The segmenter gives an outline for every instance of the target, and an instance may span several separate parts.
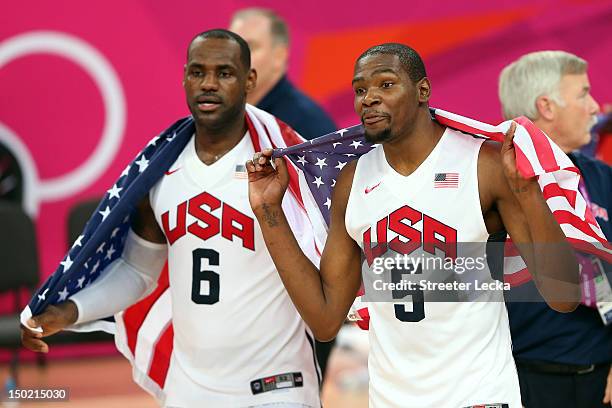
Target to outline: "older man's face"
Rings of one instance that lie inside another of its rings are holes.
[[[578,149],[583,146],[589,143],[591,138],[590,131],[596,121],[596,115],[599,111],[599,106],[590,93],[590,85],[588,76],[585,72],[584,74],[572,74],[563,76],[559,86],[559,93],[563,103],[555,106],[555,115],[553,121],[554,134],[551,135],[562,149],[567,152]]]
[[[239,18],[232,21],[229,30],[241,36],[248,43],[251,53],[251,67],[256,70],[258,78],[258,86],[266,88],[273,86],[273,82],[278,78],[278,73],[284,71],[286,63],[284,53],[280,52],[279,47],[285,48],[285,45],[276,43],[273,39],[270,27],[270,21],[264,16],[255,14]]]

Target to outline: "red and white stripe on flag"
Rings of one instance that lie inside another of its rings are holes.
[[[515,147],[517,168],[524,178],[538,177],[538,182],[548,206],[569,241],[576,250],[592,254],[612,263],[612,246],[606,239],[601,229],[578,189],[581,173],[564,152],[526,117],[520,117],[513,120],[518,124],[513,141]],[[443,125],[465,132],[480,135],[502,143],[512,121],[506,121],[496,126],[484,123],[439,109],[434,109],[435,119]],[[527,267],[516,248],[508,237],[504,253],[504,280],[514,286],[519,286],[531,280]],[[361,328],[367,329],[369,325],[369,315],[366,304],[359,296],[353,306],[351,315]]]
[[[434,188],[458,188],[459,184],[459,173],[436,173],[434,177]]]
[[[581,174],[566,154],[526,117],[520,117],[513,120],[518,124],[513,141],[516,153],[517,168],[524,178],[538,177],[538,182],[548,205],[567,238],[577,250],[593,254],[612,263],[612,249],[578,189]],[[487,124],[438,109],[435,109],[435,118],[442,124],[466,132],[481,135],[496,141],[503,143],[505,134],[513,121],[506,121],[496,126]],[[517,269],[514,273],[526,268],[523,262],[523,268]]]
[[[173,331],[168,273],[167,264],[158,280],[158,286],[149,296],[115,316],[116,324],[115,345],[132,364],[134,381],[157,398],[162,405],[165,399],[164,389],[173,351]],[[305,141],[301,136],[287,125],[265,112],[247,104],[247,124],[253,145],[256,151],[268,148],[285,147]],[[305,209],[299,184],[298,172],[294,165],[288,161],[291,197],[298,205],[290,207]],[[311,245],[316,249],[307,254],[315,264],[320,254],[316,242]],[[287,217],[297,217],[302,215],[289,213]]]

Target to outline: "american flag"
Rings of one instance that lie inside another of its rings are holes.
[[[325,236],[329,222],[329,211],[331,207],[332,190],[335,185],[337,176],[347,163],[357,159],[362,155],[366,153],[376,146],[366,141],[362,126],[358,125],[325,135],[302,144],[276,150],[272,157],[286,156],[300,172],[298,173],[301,183],[301,192],[305,197],[306,204],[315,204],[321,214],[309,211],[309,216],[316,219],[323,217],[324,223],[323,229]],[[316,208],[307,208],[316,212]],[[324,236],[321,242],[325,241]]]
[[[514,137],[517,170],[526,178],[537,177],[547,203],[568,239],[573,245],[583,251],[600,257],[608,262],[612,261],[612,246],[607,241],[578,188],[580,173],[566,154],[539,129],[525,117],[513,119],[517,124]],[[306,205],[311,220],[323,219],[326,224],[321,228],[326,231],[331,203],[331,189],[334,185],[338,172],[350,161],[371,150],[374,146],[365,140],[362,125],[356,125],[318,138],[302,144],[275,151],[274,157],[286,155],[300,171],[299,176],[304,179],[302,184],[311,194],[303,192],[305,204],[314,203],[318,212]],[[510,127],[512,121],[505,121],[498,125],[491,125],[439,109],[430,108],[431,117],[443,125],[467,133],[503,143],[505,133]],[[513,283],[512,279],[522,279],[527,271],[524,264],[516,263],[518,253],[509,250],[506,254],[506,274],[511,275],[519,274],[522,278],[506,276]],[[509,269],[508,261],[515,262]]]
[[[195,131],[193,120],[189,117],[178,121],[151,141],[136,157],[109,189],[83,231],[56,270],[36,293],[22,313],[21,320],[24,324],[31,315],[39,314],[49,305],[61,302],[88,285],[104,273],[106,267],[122,253],[125,238],[135,206],[172,165]],[[285,156],[289,159],[290,195],[307,214],[315,233],[317,251],[321,252],[325,242],[331,204],[331,195],[338,173],[348,163],[376,147],[365,141],[362,125],[352,126],[307,142],[286,125],[263,111],[247,105],[247,121],[252,142],[256,150],[275,148],[275,157]],[[537,176],[547,202],[570,242],[585,251],[598,255],[609,262],[612,260],[612,250],[578,190],[579,173],[567,156],[526,118],[519,118],[514,140],[517,153],[517,168],[525,178]],[[152,294],[114,317],[115,323],[92,324],[91,328],[102,328],[115,333],[117,347],[133,365],[134,380],[160,400],[164,400],[164,386],[173,346],[173,331],[168,282],[168,270],[164,267],[156,289]],[[432,117],[443,125],[462,131],[502,141],[511,121],[493,126],[437,109],[431,109]],[[505,268],[511,272],[506,278],[518,282],[524,279],[525,265],[517,254],[508,253]],[[361,318],[367,317],[367,307],[357,307],[353,312]]]
[[[539,129],[525,117],[513,119],[517,124],[514,139],[517,169],[526,178],[537,177],[545,199],[568,240],[576,250],[590,254],[612,263],[612,247],[604,235],[578,189],[580,173],[565,153]],[[315,208],[307,204],[306,208],[317,233],[320,249],[324,245],[329,217],[331,191],[338,173],[345,163],[374,148],[364,138],[362,125],[357,125],[313,140],[306,144],[291,147],[275,152],[276,156],[287,155],[301,171],[299,176],[305,178],[303,185],[308,187],[313,199],[305,198],[304,203],[315,203]],[[439,109],[431,108],[432,118],[441,124],[460,131],[501,142],[513,121],[505,121],[498,125],[491,125]],[[504,280],[514,286],[520,285],[532,279],[525,264],[509,237],[505,246],[504,271]],[[366,303],[362,302],[360,292],[348,316],[362,327],[367,330],[369,317]],[[448,183],[447,187],[457,188],[458,178],[448,176],[454,173],[443,173],[446,180],[439,180],[440,183]]]
[[[195,130],[192,119],[187,118],[178,121],[150,141],[147,145],[123,171],[115,183],[110,187],[87,223],[83,232],[76,240],[56,270],[47,280],[34,296],[24,312],[36,315],[45,309],[48,305],[62,302],[97,279],[109,264],[121,255],[135,205],[142,199],[178,156]]]
[[[48,305],[60,303],[87,286],[105,273],[106,268],[122,253],[131,218],[137,204],[173,164],[195,132],[194,120],[189,117],[178,121],[153,139],[122,172],[117,180],[108,190],[81,234],[60,263],[56,270],[37,291],[21,314],[21,321],[24,325],[29,318],[42,312]],[[132,364],[134,380],[163,404],[165,397],[163,390],[173,347],[173,332],[170,293],[168,289],[168,271],[165,267],[152,294],[127,309],[103,321],[88,323],[72,328],[79,331],[104,330],[114,334],[117,347]],[[267,148],[274,148],[303,143],[304,139],[282,122],[276,120],[273,116],[247,104],[246,121],[253,145],[257,151]],[[246,176],[244,166],[236,166],[234,178]],[[296,208],[304,208],[299,194],[290,197],[297,202]],[[297,186],[296,169],[291,169],[293,179],[292,186]],[[313,252],[311,258],[314,262],[318,256]]]
[[[458,188],[459,184],[459,173],[436,173],[434,179],[434,188]]]

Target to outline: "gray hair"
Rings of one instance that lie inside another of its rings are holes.
[[[499,96],[502,106],[503,117],[509,119],[520,116],[525,116],[531,120],[536,120],[539,116],[535,101],[541,96],[547,96],[562,107],[564,103],[559,94],[559,85],[563,75],[582,74],[587,71],[587,61],[573,54],[562,51],[540,51],[527,54],[505,67],[502,71],[499,78]]]
[[[232,16],[231,21],[232,21],[254,15],[260,15],[268,19],[270,23],[270,32],[275,43],[279,44],[288,45],[289,43],[289,32],[288,27],[284,19],[271,9],[256,7],[252,7],[239,10]]]

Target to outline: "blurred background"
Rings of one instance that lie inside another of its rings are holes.
[[[41,280],[53,272],[67,250],[69,239],[69,212],[77,203],[101,197],[145,143],[175,120],[188,114],[181,82],[188,43],[195,34],[211,28],[226,28],[234,11],[251,5],[271,8],[286,19],[291,39],[288,74],[291,81],[323,107],[340,127],[356,124],[359,120],[353,111],[351,80],[354,61],[367,47],[384,42],[402,42],[410,45],[423,55],[434,92],[430,105],[494,124],[502,120],[497,91],[498,74],[504,66],[527,52],[548,49],[566,50],[588,60],[592,95],[603,107],[612,101],[612,1],[593,0],[438,1],[434,2],[393,0],[377,3],[358,0],[322,1],[242,1],[206,2],[190,0],[158,1],[100,1],[59,0],[53,1],[3,2],[0,19],[0,144],[11,152],[19,165],[12,179],[0,185],[17,192],[14,197],[29,215],[35,235],[35,254],[26,253]],[[49,355],[39,360],[31,353],[20,350],[18,379],[21,386],[37,384],[72,389],[70,406],[154,406],[153,400],[131,383],[130,367],[115,350],[112,341],[105,337],[89,341],[71,340],[51,347]],[[327,406],[367,406],[363,375],[367,354],[363,333],[349,332],[332,356],[324,396]],[[612,164],[612,139],[602,125],[587,152]],[[17,297],[13,290],[0,294],[0,312],[6,316],[20,309],[29,298],[26,288]],[[10,346],[0,349],[0,384],[6,385],[14,355]],[[0,236],[10,241],[12,223],[0,223]],[[15,273],[12,265],[0,264],[2,279]],[[0,162],[6,177],[11,166]]]

